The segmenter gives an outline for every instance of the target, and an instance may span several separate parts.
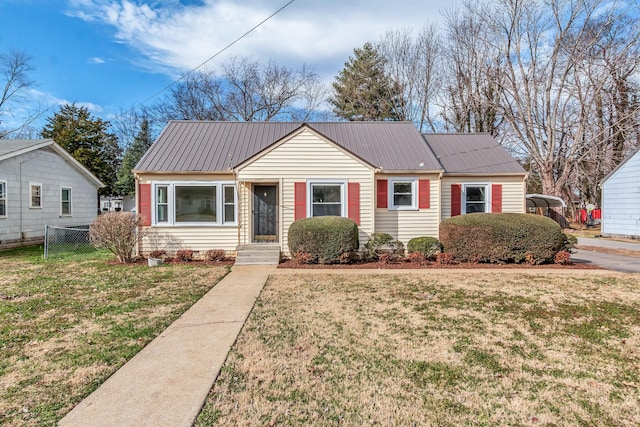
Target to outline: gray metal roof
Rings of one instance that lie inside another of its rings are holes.
[[[189,172],[204,171],[216,172],[227,171],[251,158],[303,126],[308,126],[370,165],[385,170],[442,170],[441,166],[414,126],[408,122],[341,122],[319,123],[284,122],[219,122],[197,121],[170,121],[156,141],[137,165],[135,171]]]
[[[523,167],[489,134],[454,133],[450,134],[423,134],[424,139],[431,148],[447,174],[466,173],[473,174],[478,173],[497,174],[526,173]]]

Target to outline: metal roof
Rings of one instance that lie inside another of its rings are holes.
[[[442,167],[411,122],[340,122],[318,123],[284,122],[221,122],[199,121],[171,121],[134,169],[138,171],[187,172],[193,171],[222,172],[243,163],[302,127],[306,127],[320,134],[370,165],[385,170],[422,170],[440,171]]]
[[[482,133],[452,133],[450,134],[423,134],[424,139],[431,148],[442,165],[446,173],[508,173],[525,174],[525,170],[490,134]]]
[[[538,194],[526,194],[526,204],[528,208],[546,207],[547,208],[566,208],[566,204],[563,199],[554,196]]]

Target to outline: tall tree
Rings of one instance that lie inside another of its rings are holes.
[[[307,120],[317,112],[321,103],[326,97],[326,92],[318,75],[305,67],[297,70],[278,65],[274,62],[263,63],[245,58],[234,58],[224,65],[220,74],[212,71],[191,73],[184,76],[179,84],[175,86],[165,100],[151,109],[149,113],[162,122],[173,119],[190,120],[274,121]]]
[[[26,102],[29,94],[29,90],[35,86],[35,82],[29,77],[34,69],[31,58],[22,51],[13,50],[5,53],[0,52],[0,138],[4,138],[12,134],[28,133],[29,127],[45,110],[41,104]]]
[[[125,150],[122,160],[117,172],[117,179],[114,187],[117,194],[122,195],[129,195],[135,193],[135,180],[132,170],[152,144],[152,140],[149,122],[145,117],[140,126],[139,132]]]
[[[421,132],[438,130],[433,111],[433,107],[442,82],[442,54],[441,39],[434,24],[424,27],[414,39],[412,29],[389,30],[376,45],[376,49],[384,59],[385,71],[389,85],[394,85],[402,90],[402,94],[390,99],[397,102],[393,107],[398,119],[412,121]]]
[[[42,132],[42,137],[51,138],[71,154],[77,160],[103,182],[106,187],[100,190],[101,194],[108,195],[113,194],[116,173],[119,163],[121,151],[116,136],[108,131],[110,126],[109,122],[104,121],[99,118],[93,118],[87,108],[68,104],[61,107],[59,111],[49,118]]]
[[[402,89],[397,81],[392,81],[385,71],[385,59],[371,43],[367,42],[363,47],[354,49],[354,56],[350,57],[343,68],[335,78],[333,85],[333,93],[329,100],[334,107],[334,113],[339,117],[353,121],[398,120],[406,119],[403,113],[405,109],[405,101],[402,95]]]

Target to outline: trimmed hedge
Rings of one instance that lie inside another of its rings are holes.
[[[420,253],[424,255],[426,259],[433,260],[438,254],[442,252],[442,244],[437,238],[426,236],[411,239],[407,245],[407,249],[409,254],[414,253]]]
[[[371,233],[370,238],[364,246],[362,253],[362,258],[366,260],[375,260],[379,259],[380,255],[384,253],[390,253],[394,255],[402,255],[404,252],[404,244],[387,233],[381,232]]]
[[[500,214],[476,213],[458,216],[443,221],[440,225],[440,239],[444,247],[445,252],[452,254],[457,261],[466,262],[513,263],[527,262],[537,264],[552,262],[557,252],[563,247],[563,234],[559,225],[551,219],[539,215],[525,214]]]
[[[289,228],[288,235],[288,244],[292,257],[297,257],[305,253],[305,259],[312,263],[328,264],[349,262],[359,248],[358,227],[354,221],[348,218],[333,216],[325,216],[303,219],[293,222]]]

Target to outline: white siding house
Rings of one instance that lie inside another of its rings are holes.
[[[97,217],[97,188],[104,186],[98,179],[51,139],[45,140],[0,140],[0,248],[4,248],[37,241],[43,238],[45,225],[62,226],[88,225]]]
[[[601,182],[602,194],[601,206],[602,210],[602,234],[606,236],[618,236],[636,238],[640,238],[640,149],[626,159]]]

